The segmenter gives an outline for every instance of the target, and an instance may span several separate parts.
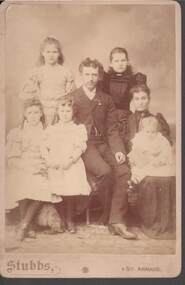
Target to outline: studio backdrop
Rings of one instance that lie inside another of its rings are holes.
[[[6,16],[6,74],[6,98],[7,130],[17,125],[20,120],[21,108],[21,102],[18,96],[21,86],[25,79],[25,74],[35,67],[38,59],[40,46],[43,39],[47,36],[53,36],[61,42],[66,64],[70,66],[74,74],[77,87],[80,83],[80,77],[78,71],[79,63],[86,57],[96,58],[101,62],[107,71],[109,63],[109,54],[112,48],[119,46],[124,47],[128,50],[129,60],[135,72],[139,71],[147,75],[148,84],[151,89],[151,112],[162,112],[170,124],[175,124],[175,76],[176,72],[175,65],[175,11],[174,6],[158,5],[102,5],[94,4],[90,5],[86,4],[79,5],[71,4],[52,4],[44,5],[33,3],[25,5],[13,5],[7,9]]]

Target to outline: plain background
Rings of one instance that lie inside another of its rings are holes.
[[[128,50],[130,62],[135,72],[139,71],[147,74],[148,79],[148,83],[152,93],[151,111],[156,112],[162,112],[170,124],[175,122],[175,75],[176,71],[175,66],[175,11],[174,6],[166,5],[98,5],[52,4],[34,4],[13,5],[7,9],[6,16],[6,30],[5,34],[6,40],[6,68],[5,72],[6,76],[6,98],[7,130],[15,126],[20,122],[21,114],[21,102],[18,96],[20,88],[25,79],[25,75],[36,65],[38,59],[40,46],[43,39],[47,36],[52,36],[56,38],[61,42],[66,64],[69,65],[73,72],[78,86],[80,82],[78,70],[79,63],[86,57],[97,58],[104,66],[106,71],[109,64],[109,54],[112,48],[119,46],[125,47]]]

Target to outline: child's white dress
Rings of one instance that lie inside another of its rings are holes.
[[[47,128],[45,132],[46,132],[46,145],[49,150],[48,163],[57,164],[61,166],[57,169],[49,168],[48,170],[50,185],[52,193],[63,196],[66,195],[89,195],[90,191],[90,187],[87,181],[86,173],[84,164],[81,155],[86,149],[87,133],[86,129],[84,125],[77,125],[72,122],[64,124],[60,123],[56,124]],[[64,162],[69,160],[71,156],[74,160],[74,161],[67,170],[63,169],[62,166]]]
[[[6,209],[12,209],[18,206],[18,201],[25,199],[29,199],[42,201],[53,202],[58,202],[62,200],[54,195],[51,195],[48,182],[46,164],[44,160],[41,155],[41,147],[43,143],[44,137],[44,131],[43,127],[41,123],[35,127],[30,127],[25,121],[23,128],[20,127],[12,129],[9,133],[7,139],[7,148],[6,148],[8,164],[6,174]]]
[[[22,87],[20,94],[19,93],[20,98],[26,100],[26,99],[37,98],[41,101],[42,105],[43,105],[45,114],[48,115],[54,116],[55,110],[57,104],[57,100],[69,93],[74,89],[74,79],[71,71],[65,66],[58,64],[54,66],[48,66],[44,65],[34,69],[29,75]]]
[[[135,137],[131,140],[132,144],[132,150],[128,155],[131,167],[132,176],[137,177],[139,183],[146,176],[166,177],[175,175],[175,168],[172,148],[168,140],[159,132],[156,135],[152,140],[147,137],[144,132],[140,131],[140,132],[136,133]]]

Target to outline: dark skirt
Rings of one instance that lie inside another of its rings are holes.
[[[175,177],[156,177],[148,176],[144,179],[143,179],[139,185],[138,209],[141,220],[141,226],[142,230],[145,234],[151,238],[160,239],[175,239],[176,233],[176,198],[175,181]]]

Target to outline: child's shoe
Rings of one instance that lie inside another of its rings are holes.
[[[74,223],[72,222],[67,222],[67,228],[69,232],[69,233],[74,234],[75,234],[77,230],[76,231],[76,227]]]
[[[34,239],[36,239],[36,231],[32,229],[28,230],[28,232],[26,233],[26,237]]]

